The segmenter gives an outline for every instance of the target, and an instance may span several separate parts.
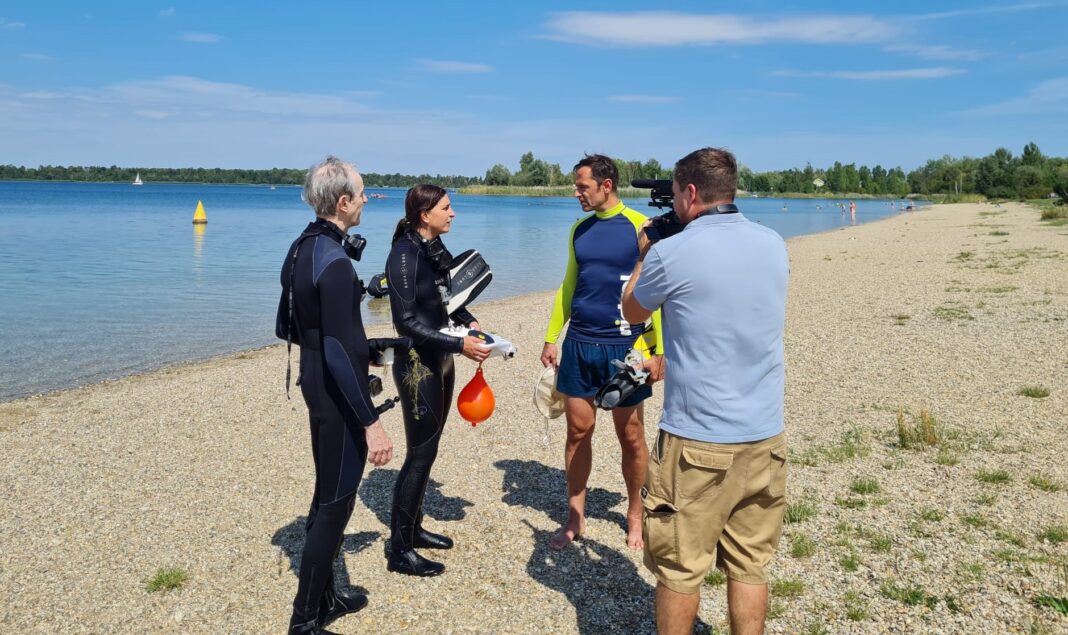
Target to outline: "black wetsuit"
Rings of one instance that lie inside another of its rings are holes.
[[[291,339],[301,347],[299,383],[309,414],[316,483],[306,525],[307,534],[299,574],[298,591],[294,604],[294,622],[315,620],[322,596],[333,584],[333,566],[353,507],[367,457],[365,428],[379,419],[371,400],[368,382],[369,350],[359,307],[365,290],[341,244],[342,234],[334,225],[320,219],[310,224],[288,251],[281,273],[282,293],[276,326],[277,335],[285,340],[290,327],[289,295],[291,280],[295,325]]]
[[[421,526],[423,499],[453,396],[454,384],[453,354],[462,352],[464,343],[462,338],[442,334],[438,330],[450,324],[439,286],[449,286],[447,262],[439,258],[431,259],[427,253],[427,242],[409,232],[394,242],[386,267],[393,323],[399,335],[410,337],[422,363],[432,374],[419,384],[417,401],[413,401],[411,392],[405,387],[404,378],[411,370],[411,358],[398,358],[393,367],[393,377],[400,394],[406,434],[406,458],[396,480],[391,517],[391,547],[395,550],[413,548],[415,531]],[[465,308],[453,314],[453,321],[468,325],[476,320]]]

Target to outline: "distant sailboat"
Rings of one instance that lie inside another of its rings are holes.
[[[133,180],[132,185],[139,186],[143,185],[143,183],[140,176],[138,171],[135,177],[134,182]]]

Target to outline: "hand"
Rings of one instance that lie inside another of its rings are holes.
[[[652,219],[648,219],[639,227],[638,236],[639,259],[643,259],[649,248],[653,243],[649,238],[645,231],[647,227],[651,226],[652,222]]]
[[[662,380],[664,376],[664,357],[661,355],[655,355],[644,361],[642,365],[644,369],[648,370],[650,374],[647,382],[651,384]]]
[[[558,362],[556,345],[554,343],[546,342],[543,347],[543,350],[540,359],[543,364],[543,367],[547,367],[551,364],[554,368],[554,370],[558,368]]]
[[[466,357],[474,361],[481,363],[489,356],[490,349],[484,345],[482,340],[474,336],[465,336],[462,354]]]
[[[481,331],[480,325],[479,324],[477,320],[471,322],[467,327],[471,330]]]
[[[394,338],[368,338],[368,345],[370,361],[372,365],[379,366],[383,365],[383,354],[387,349],[391,349],[403,351],[409,349],[412,345],[412,340],[408,337],[403,336]]]
[[[365,431],[368,449],[368,459],[374,466],[379,467],[386,465],[392,459],[393,449],[392,443],[379,420],[371,425],[366,427]]]

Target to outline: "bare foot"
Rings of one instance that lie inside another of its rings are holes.
[[[562,550],[583,533],[584,529],[584,517],[579,517],[576,519],[569,517],[567,523],[556,532],[549,542],[549,546],[552,550],[557,551]]]
[[[642,516],[635,517],[628,517],[627,522],[627,546],[633,550],[640,550],[644,548],[642,521]]]

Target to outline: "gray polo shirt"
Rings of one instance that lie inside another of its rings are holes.
[[[633,297],[647,310],[662,308],[665,367],[664,405],[660,428],[684,438],[720,443],[738,443],[762,440],[782,432],[784,392],[783,335],[789,266],[785,243],[777,233],[736,213],[702,216],[689,223],[680,234],[655,243],[648,251]]]

